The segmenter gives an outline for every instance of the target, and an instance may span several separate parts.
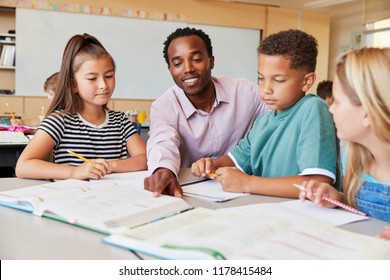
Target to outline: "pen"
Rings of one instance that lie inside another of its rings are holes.
[[[8,103],[6,103],[6,105],[10,114],[11,114],[12,120],[16,121],[16,119]]]
[[[353,213],[361,215],[366,216],[366,213],[360,211],[350,206],[340,202],[331,198],[323,195],[321,199],[331,203],[337,206]],[[302,191],[306,192],[306,190],[304,186],[298,184],[294,184],[292,185]]]
[[[71,154],[72,154],[72,155],[77,157],[82,160],[86,162],[90,162],[90,160],[72,151],[68,150],[66,151]]]

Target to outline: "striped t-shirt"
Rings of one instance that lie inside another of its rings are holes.
[[[104,123],[98,126],[89,123],[78,114],[62,113],[62,110],[57,110],[44,119],[39,128],[46,132],[51,136],[55,143],[53,150],[54,163],[77,166],[83,164],[82,160],[68,153],[67,150],[70,150],[79,154],[88,159],[103,158],[107,160],[114,160],[128,157],[126,142],[136,133],[136,129],[123,112],[118,112],[110,110],[106,110],[106,119]]]

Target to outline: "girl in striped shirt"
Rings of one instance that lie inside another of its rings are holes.
[[[45,118],[36,133],[19,158],[16,168],[16,175],[23,178],[42,179],[66,179],[70,178],[83,179],[99,179],[112,172],[126,172],[146,169],[146,147],[144,142],[138,134],[134,125],[123,112],[112,111],[106,107],[115,89],[115,63],[112,57],[95,37],[87,34],[73,36],[67,44],[63,56],[56,93]],[[72,155],[67,151],[72,151],[82,156],[84,160]],[[53,162],[46,161],[53,152]]]

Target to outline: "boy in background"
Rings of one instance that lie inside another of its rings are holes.
[[[52,100],[54,95],[57,90],[58,74],[58,72],[55,73],[48,77],[44,83],[44,92],[48,94],[48,98],[51,102]],[[22,125],[27,126],[36,127],[40,125],[44,116],[37,116],[37,117],[22,119],[11,120],[11,124],[14,125]]]
[[[317,89],[316,91],[318,96],[322,98],[328,105],[329,106],[333,103],[334,99],[333,100],[332,88],[333,82],[329,80],[324,80],[318,84]]]
[[[250,193],[274,196],[297,198],[299,193],[297,189],[291,186],[295,183],[300,184],[313,178],[318,181],[334,185],[338,176],[338,160],[336,132],[328,107],[317,95],[305,94],[315,82],[316,76],[315,72],[317,52],[317,39],[299,30],[288,30],[271,35],[262,42],[258,49],[258,77],[261,97],[271,111],[265,113],[259,116],[255,122],[253,127],[231,152],[215,160],[208,158],[203,158],[195,162],[192,166],[192,172],[195,176],[204,177],[213,172],[225,191]]]

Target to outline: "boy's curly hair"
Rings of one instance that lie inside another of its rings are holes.
[[[312,36],[302,31],[294,29],[283,31],[270,35],[261,42],[258,48],[258,54],[273,55],[281,55],[290,61],[290,68],[297,70],[305,70],[309,72],[313,72],[315,71],[318,52],[317,46],[318,46],[317,40]]]

